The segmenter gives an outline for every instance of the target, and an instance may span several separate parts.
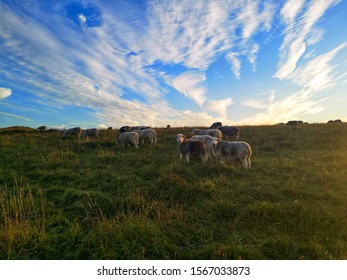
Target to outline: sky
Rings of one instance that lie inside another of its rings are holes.
[[[148,125],[153,127],[180,126],[209,126],[214,122],[220,121],[225,125],[251,125],[274,124],[291,120],[301,120],[311,123],[318,123],[336,119],[347,121],[347,0],[232,0],[228,1],[172,0],[155,1],[99,0],[94,1],[38,0],[0,0],[0,127],[17,126],[37,127],[43,125],[53,128],[83,127],[118,128],[124,125]]]

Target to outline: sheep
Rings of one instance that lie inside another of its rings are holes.
[[[139,135],[139,140],[143,142],[141,143],[144,144],[145,140],[147,140],[151,143],[149,144],[157,143],[156,132],[156,131],[150,128],[146,129],[138,130],[134,130],[135,133],[136,131]]]
[[[87,129],[83,131],[82,136],[83,137],[89,139],[89,137],[97,137],[98,139],[100,131],[101,130],[94,128],[90,129]]]
[[[191,135],[209,135],[213,137],[215,137],[219,139],[223,138],[222,137],[222,134],[220,130],[216,129],[207,129],[203,130],[197,129],[193,129],[191,133]]]
[[[76,128],[71,128],[67,130],[64,131],[64,136],[77,135],[79,139],[81,137],[82,133],[82,128],[80,127],[74,127]]]
[[[176,134],[176,139],[178,143],[178,149],[180,156],[181,161],[184,154],[187,162],[189,162],[191,156],[200,156],[204,164],[207,161],[208,157],[206,150],[206,148],[203,142],[198,140],[192,140],[186,139],[186,137],[182,134]]]
[[[213,155],[212,150],[212,145],[211,140],[213,137],[209,135],[195,135],[191,137],[190,140],[198,140],[202,141],[205,145],[208,156],[211,157]]]
[[[134,146],[134,148],[140,148],[138,147],[139,141],[139,135],[137,132],[133,132],[133,131],[131,132],[125,132],[121,133],[116,141],[116,143],[117,147],[122,146],[124,149],[124,145],[126,144],[130,144]]]
[[[40,131],[46,131],[47,130],[47,126],[40,126],[35,130]]]
[[[285,124],[291,126],[295,126],[303,124],[303,121],[299,120],[293,120],[289,121]]]
[[[218,129],[219,130],[221,131],[223,136],[227,136],[231,138],[231,139],[235,139],[238,140],[240,135],[240,131],[239,127],[235,126],[219,126]]]
[[[129,130],[129,126],[122,126],[119,130],[119,132],[120,134],[124,132],[128,132]]]
[[[214,156],[217,156],[223,163],[227,160],[233,162],[240,160],[246,169],[250,169],[251,167],[251,161],[250,159],[252,154],[252,150],[249,144],[245,142],[239,141],[230,142],[226,141],[222,141],[214,137],[210,140],[210,141],[213,147],[213,152]]]
[[[128,132],[136,130],[148,129],[152,127],[148,126],[123,126],[119,129],[119,133]]]
[[[210,127],[210,129],[216,129],[221,126],[222,126],[222,123],[220,122],[214,122]]]

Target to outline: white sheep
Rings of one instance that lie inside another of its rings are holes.
[[[182,159],[183,155],[185,155],[187,163],[188,161],[189,163],[191,156],[200,156],[204,164],[207,161],[208,157],[206,150],[206,148],[203,142],[199,140],[192,140],[186,139],[186,137],[182,134],[176,134],[176,139],[178,143],[178,150],[180,155],[180,159]]]
[[[116,143],[117,147],[122,146],[124,149],[125,144],[130,144],[134,146],[134,148],[140,148],[138,147],[139,141],[139,134],[136,132],[135,132],[131,131],[133,132],[125,132],[121,133],[116,141]]]
[[[97,137],[98,139],[100,131],[101,130],[94,128],[89,129],[83,130],[82,137],[88,139],[90,138],[88,137]]]
[[[191,133],[191,135],[209,135],[213,137],[217,137],[216,138],[220,139],[222,138],[222,134],[220,130],[216,129],[206,129],[202,130],[198,129],[193,129]]]
[[[213,155],[212,150],[212,145],[211,141],[213,137],[209,135],[195,135],[191,137],[190,140],[198,140],[202,141],[205,145],[208,156],[211,157]]]
[[[250,159],[252,154],[252,150],[249,144],[245,142],[239,141],[230,142],[226,141],[222,141],[214,137],[210,140],[210,141],[213,147],[213,155],[219,158],[222,162],[229,161],[234,162],[238,160],[240,160],[245,168],[250,169],[251,167],[251,161]]]
[[[71,128],[67,130],[64,131],[64,136],[66,136],[77,135],[78,138],[80,138],[82,134],[82,128],[80,127],[74,127],[76,128]]]
[[[147,140],[151,143],[149,144],[157,143],[156,131],[154,129],[148,128],[146,129],[138,130],[134,130],[135,133],[136,131],[139,135],[139,139],[144,145],[145,140]]]

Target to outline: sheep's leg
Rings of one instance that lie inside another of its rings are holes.
[[[213,155],[213,151],[212,148],[209,148],[208,151],[210,157],[214,156]]]
[[[202,162],[205,163],[208,159],[208,158],[207,154],[203,155],[205,154],[200,154],[201,158],[202,158]]]
[[[243,165],[247,170],[248,167],[248,163],[247,159],[243,158],[240,158],[241,161]]]
[[[180,160],[182,160],[183,156],[181,152],[180,155]]]
[[[186,160],[189,164],[190,158],[190,153],[187,153],[186,156]]]
[[[251,169],[251,162],[250,158],[247,158],[248,164],[248,169]]]

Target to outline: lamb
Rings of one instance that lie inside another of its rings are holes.
[[[154,129],[148,128],[146,129],[138,130],[134,130],[135,133],[136,131],[139,135],[139,140],[143,141],[142,142],[143,145],[146,139],[147,140],[151,143],[149,144],[157,143],[156,132]]]
[[[125,144],[130,144],[134,146],[134,148],[140,148],[138,147],[139,141],[139,135],[137,132],[133,132],[134,131],[130,132],[125,132],[121,133],[116,141],[117,148],[118,147],[121,145],[124,149]]]
[[[212,145],[211,141],[213,137],[209,135],[195,135],[191,137],[190,140],[198,140],[202,141],[205,145],[208,156],[211,157],[213,155],[212,150]]]
[[[236,141],[232,142],[218,140],[217,138],[213,137],[210,141],[213,147],[213,152],[214,156],[217,156],[223,163],[227,160],[233,162],[240,160],[245,168],[250,169],[251,167],[251,161],[250,159],[252,154],[252,150],[249,144],[245,142],[240,141]]]
[[[197,129],[193,129],[191,133],[191,135],[209,135],[213,137],[217,137],[215,138],[221,139],[222,137],[222,132],[220,130],[216,129],[207,129],[203,130]]]
[[[206,150],[206,148],[203,142],[198,140],[192,140],[186,139],[186,137],[182,134],[176,134],[176,139],[178,143],[178,149],[180,156],[181,160],[184,154],[187,162],[189,162],[191,156],[200,156],[204,164],[207,161],[208,157]]]

